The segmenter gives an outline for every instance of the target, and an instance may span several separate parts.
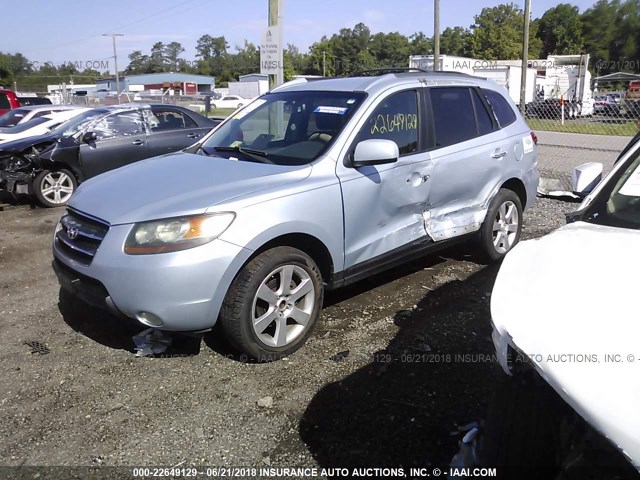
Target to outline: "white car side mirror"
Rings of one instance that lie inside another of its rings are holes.
[[[594,162],[588,162],[590,163],[582,164],[574,169],[572,175],[572,191],[577,195],[583,197],[590,193],[600,181],[602,179],[603,165],[602,163]]]

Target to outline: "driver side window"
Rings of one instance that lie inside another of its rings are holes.
[[[97,135],[97,140],[122,137],[144,133],[144,125],[140,113],[136,111],[132,112],[122,112],[116,113],[105,118],[95,125],[93,129]]]
[[[370,116],[356,138],[356,143],[369,139],[385,139],[394,141],[397,145],[401,156],[416,152],[418,148],[418,132],[420,125],[418,116],[417,91],[410,90],[392,94],[381,102]]]

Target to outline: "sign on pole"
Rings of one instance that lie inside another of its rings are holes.
[[[260,73],[263,74],[276,75],[282,72],[283,68],[283,53],[281,44],[280,27],[278,26],[269,26],[263,30],[260,47]]]

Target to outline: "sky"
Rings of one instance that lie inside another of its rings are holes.
[[[197,39],[203,35],[220,36],[224,35],[233,51],[236,45],[243,45],[245,39],[259,46],[262,29],[268,24],[268,0],[135,0],[112,0],[94,3],[78,0],[66,0],[59,2],[36,0],[23,0],[16,5],[16,18],[29,18],[28,24],[21,22],[5,22],[0,33],[0,51],[7,53],[22,53],[37,66],[49,62],[59,65],[64,62],[72,62],[80,71],[86,67],[114,71],[112,38],[101,35],[105,33],[123,33],[123,37],[117,37],[118,70],[123,70],[128,63],[128,55],[136,49],[148,54],[153,44],[159,41],[166,43],[178,41],[186,48],[182,57],[190,61],[195,60]],[[284,44],[291,43],[304,52],[324,35],[330,36],[345,27],[352,28],[361,21],[374,32],[399,32],[408,36],[420,30],[429,36],[433,34],[433,0],[284,0]],[[515,3],[524,9],[524,0],[440,0],[441,28],[458,26],[469,27],[483,7],[491,7],[503,3]],[[570,3],[579,7],[581,12],[592,6],[596,0],[531,0],[533,18],[538,18],[548,9],[560,3]]]

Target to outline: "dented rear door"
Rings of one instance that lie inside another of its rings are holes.
[[[426,229],[431,238],[436,241],[444,240],[479,230],[486,215],[489,203],[502,181],[508,165],[514,161],[512,139],[507,137],[504,130],[500,130],[494,117],[490,114],[484,101],[476,89],[472,87],[431,87],[427,89],[433,119],[433,143],[431,153],[433,165],[432,186],[428,208],[425,213]]]

